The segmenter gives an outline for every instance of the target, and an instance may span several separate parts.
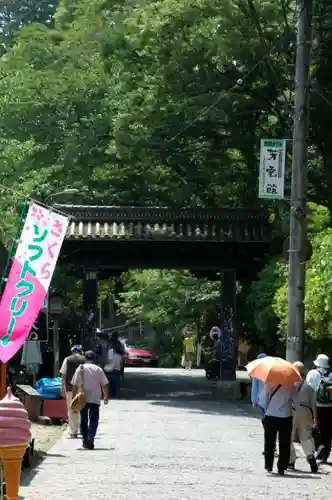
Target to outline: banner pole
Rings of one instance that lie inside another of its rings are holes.
[[[15,234],[7,260],[1,279],[0,286],[0,299],[1,301],[1,297],[6,280],[9,273],[10,264],[15,254],[16,249],[18,245],[18,239],[19,239],[24,220],[27,213],[27,209],[29,202],[25,201],[23,205],[19,218],[19,221],[17,230]]]
[[[2,363],[1,361],[0,374],[0,399],[2,399],[5,397],[7,389],[6,385],[7,373],[7,363]]]
[[[1,302],[1,297],[6,281],[9,271],[10,265],[16,250],[18,242],[17,241],[20,236],[20,232],[22,228],[22,226],[27,210],[28,203],[29,202],[25,201],[20,214],[19,219],[18,227],[13,240],[9,254],[7,260],[0,283],[0,300]],[[0,362],[0,399],[3,399],[5,397],[7,389],[7,363]]]

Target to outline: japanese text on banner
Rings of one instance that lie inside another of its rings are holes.
[[[33,203],[30,206],[10,272],[8,280],[0,305],[0,313],[3,320],[0,330],[0,347],[4,348],[19,337],[23,344],[43,304],[56,264],[68,225],[68,218],[58,214],[46,208]]]
[[[285,140],[271,140],[265,139],[261,141],[260,165],[259,182],[259,198],[278,199],[283,199],[284,195],[285,162],[286,142]]]

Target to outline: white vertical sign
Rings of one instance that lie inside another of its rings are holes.
[[[259,198],[270,199],[284,199],[285,166],[286,146],[286,142],[284,139],[280,140],[270,139],[261,139],[260,161],[259,184]]]

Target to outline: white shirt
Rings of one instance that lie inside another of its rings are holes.
[[[113,370],[120,371],[121,371],[122,365],[122,356],[114,351],[114,349],[109,349],[108,354],[108,360],[112,365]]]
[[[261,392],[259,404],[264,408],[266,417],[267,416],[282,418],[292,417],[292,411],[293,405],[297,400],[297,393],[295,387],[288,388],[280,387],[271,398],[271,394],[272,395],[277,386],[265,385],[263,391]]]
[[[313,369],[308,372],[306,379],[307,384],[312,388],[315,392],[316,393],[323,378],[327,380],[332,384],[332,375],[327,372],[326,373],[325,377],[324,375],[324,371],[319,369]],[[322,404],[316,401],[316,405],[320,407],[332,406],[332,402],[331,404]]]
[[[95,404],[100,405],[102,394],[102,388],[108,385],[108,381],[103,370],[98,366],[90,362],[86,362],[83,366],[84,368],[83,375],[85,398],[87,403],[91,403]],[[79,366],[76,371],[71,382],[72,386],[79,387],[80,385],[80,379],[81,375]]]

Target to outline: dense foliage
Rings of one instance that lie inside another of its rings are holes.
[[[260,137],[291,137],[294,62],[295,16],[294,0],[215,0],[159,0],[137,2],[133,0],[71,0],[51,1],[25,0],[5,3],[0,8],[1,57],[0,62],[0,205],[1,209],[0,236],[7,243],[11,240],[20,204],[28,195],[44,199],[50,194],[74,186],[81,192],[69,201],[115,204],[194,206],[258,206],[263,203],[257,199],[257,171]],[[309,199],[332,211],[332,144],[330,137],[332,118],[332,74],[329,67],[332,42],[332,9],[329,0],[316,0],[315,5],[315,40],[312,66],[309,189]],[[145,320],[156,325],[180,322],[205,302],[195,297],[184,303],[179,289],[197,290],[197,286],[186,282],[193,279],[189,274],[169,273],[131,273],[126,278],[121,307],[130,315],[145,315]],[[251,325],[262,338],[285,334],[287,290],[284,285],[287,273],[286,266],[275,255],[250,289],[247,301]],[[330,232],[313,236],[314,253],[308,271],[307,327],[312,339],[330,334],[328,268],[320,246],[329,248]],[[281,236],[288,234],[288,204],[273,204],[269,206]],[[329,224],[325,214],[316,213],[312,235]],[[154,309],[146,309],[152,296]]]

